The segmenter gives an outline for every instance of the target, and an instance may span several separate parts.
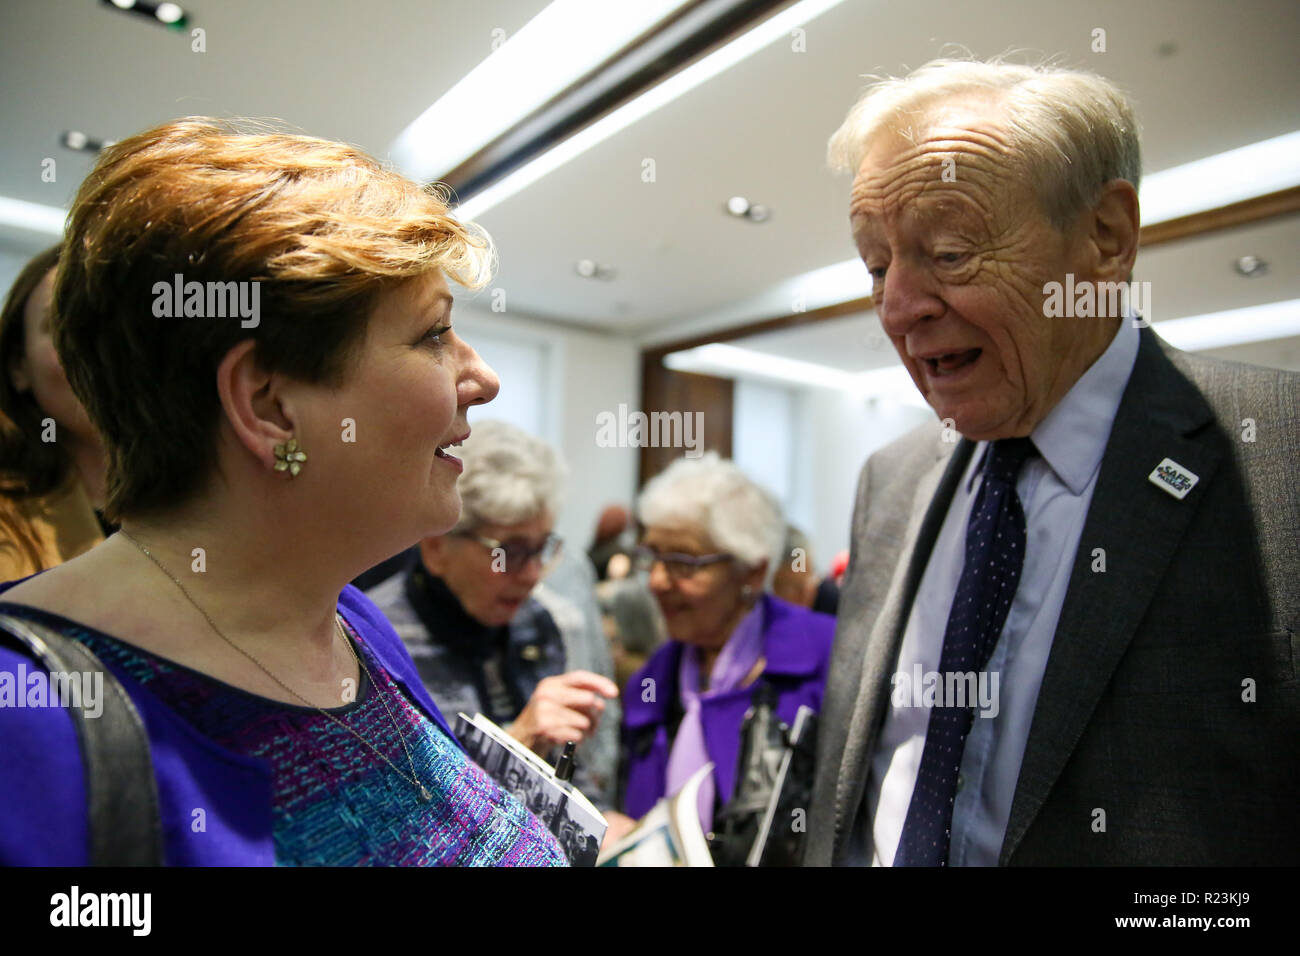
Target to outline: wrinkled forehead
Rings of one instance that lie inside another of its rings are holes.
[[[851,187],[850,212],[855,230],[874,220],[948,215],[960,211],[982,210],[991,216],[1011,193],[1027,187],[1021,161],[1012,144],[1000,107],[985,98],[942,103],[923,110],[901,114],[891,123],[874,131]]]

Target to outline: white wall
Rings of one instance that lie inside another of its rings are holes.
[[[629,338],[581,330],[512,313],[494,313],[486,309],[457,304],[453,313],[458,332],[492,366],[496,357],[504,374],[499,402],[470,410],[470,422],[499,417],[523,426],[530,409],[541,426],[534,432],[559,449],[569,469],[562,509],[555,528],[569,547],[585,551],[594,532],[597,517],[604,506],[615,502],[631,507],[636,491],[638,448],[601,448],[596,445],[596,418],[600,412],[616,413],[619,403],[640,408],[640,362],[638,346]],[[529,350],[544,356],[544,367],[530,385],[512,384],[510,369],[529,375]]]
[[[818,569],[823,572],[836,552],[849,547],[853,504],[860,470],[871,453],[920,424],[935,419],[931,410],[880,399],[864,399],[828,389],[806,388],[799,395],[796,433],[802,445],[795,454],[797,483],[803,490],[804,519]]]
[[[793,465],[795,422],[795,395],[792,389],[764,382],[737,380],[734,387],[732,452],[734,461],[749,477],[773,493],[788,513],[795,506],[797,498],[794,482]]]
[[[740,380],[736,382],[733,457],[749,476],[777,494],[782,500],[788,522],[803,530],[809,539],[816,571],[824,574],[835,553],[848,547],[858,474],[869,454],[921,423],[934,420],[931,410],[879,399],[865,399],[828,388],[774,385]]]

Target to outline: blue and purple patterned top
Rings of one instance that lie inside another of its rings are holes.
[[[347,634],[378,686],[371,686],[364,668],[355,701],[329,712],[376,749],[313,707],[298,707],[257,696],[58,616],[6,603],[4,611],[34,618],[85,644],[112,672],[127,677],[205,739],[232,754],[255,761],[270,770],[271,826],[275,865],[566,865],[560,845],[533,814],[470,761],[442,727],[409,701],[355,628],[346,625]],[[407,749],[419,780],[432,793],[432,801],[424,801],[410,778]]]

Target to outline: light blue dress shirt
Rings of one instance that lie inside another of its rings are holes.
[[[1107,348],[1030,435],[1040,454],[1025,464],[1016,483],[1027,526],[1025,561],[1016,595],[986,670],[990,690],[997,679],[995,705],[982,714],[979,706],[964,751],[953,810],[949,865],[997,865],[1040,687],[1111,427],[1138,352],[1139,332],[1127,317]],[[903,636],[896,673],[937,672],[949,613],[963,566],[966,529],[989,443],[979,442],[950,505],[916,595]],[[892,697],[872,761],[865,797],[873,846],[872,865],[892,865],[917,777],[931,708]]]

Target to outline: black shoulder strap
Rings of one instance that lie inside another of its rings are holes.
[[[44,625],[11,615],[0,614],[0,629],[17,639],[49,672],[104,674],[102,713],[90,718],[81,708],[68,706],[80,741],[85,774],[92,866],[137,866],[160,865],[164,863],[159,805],[148,736],[140,715],[122,685],[88,648]]]

